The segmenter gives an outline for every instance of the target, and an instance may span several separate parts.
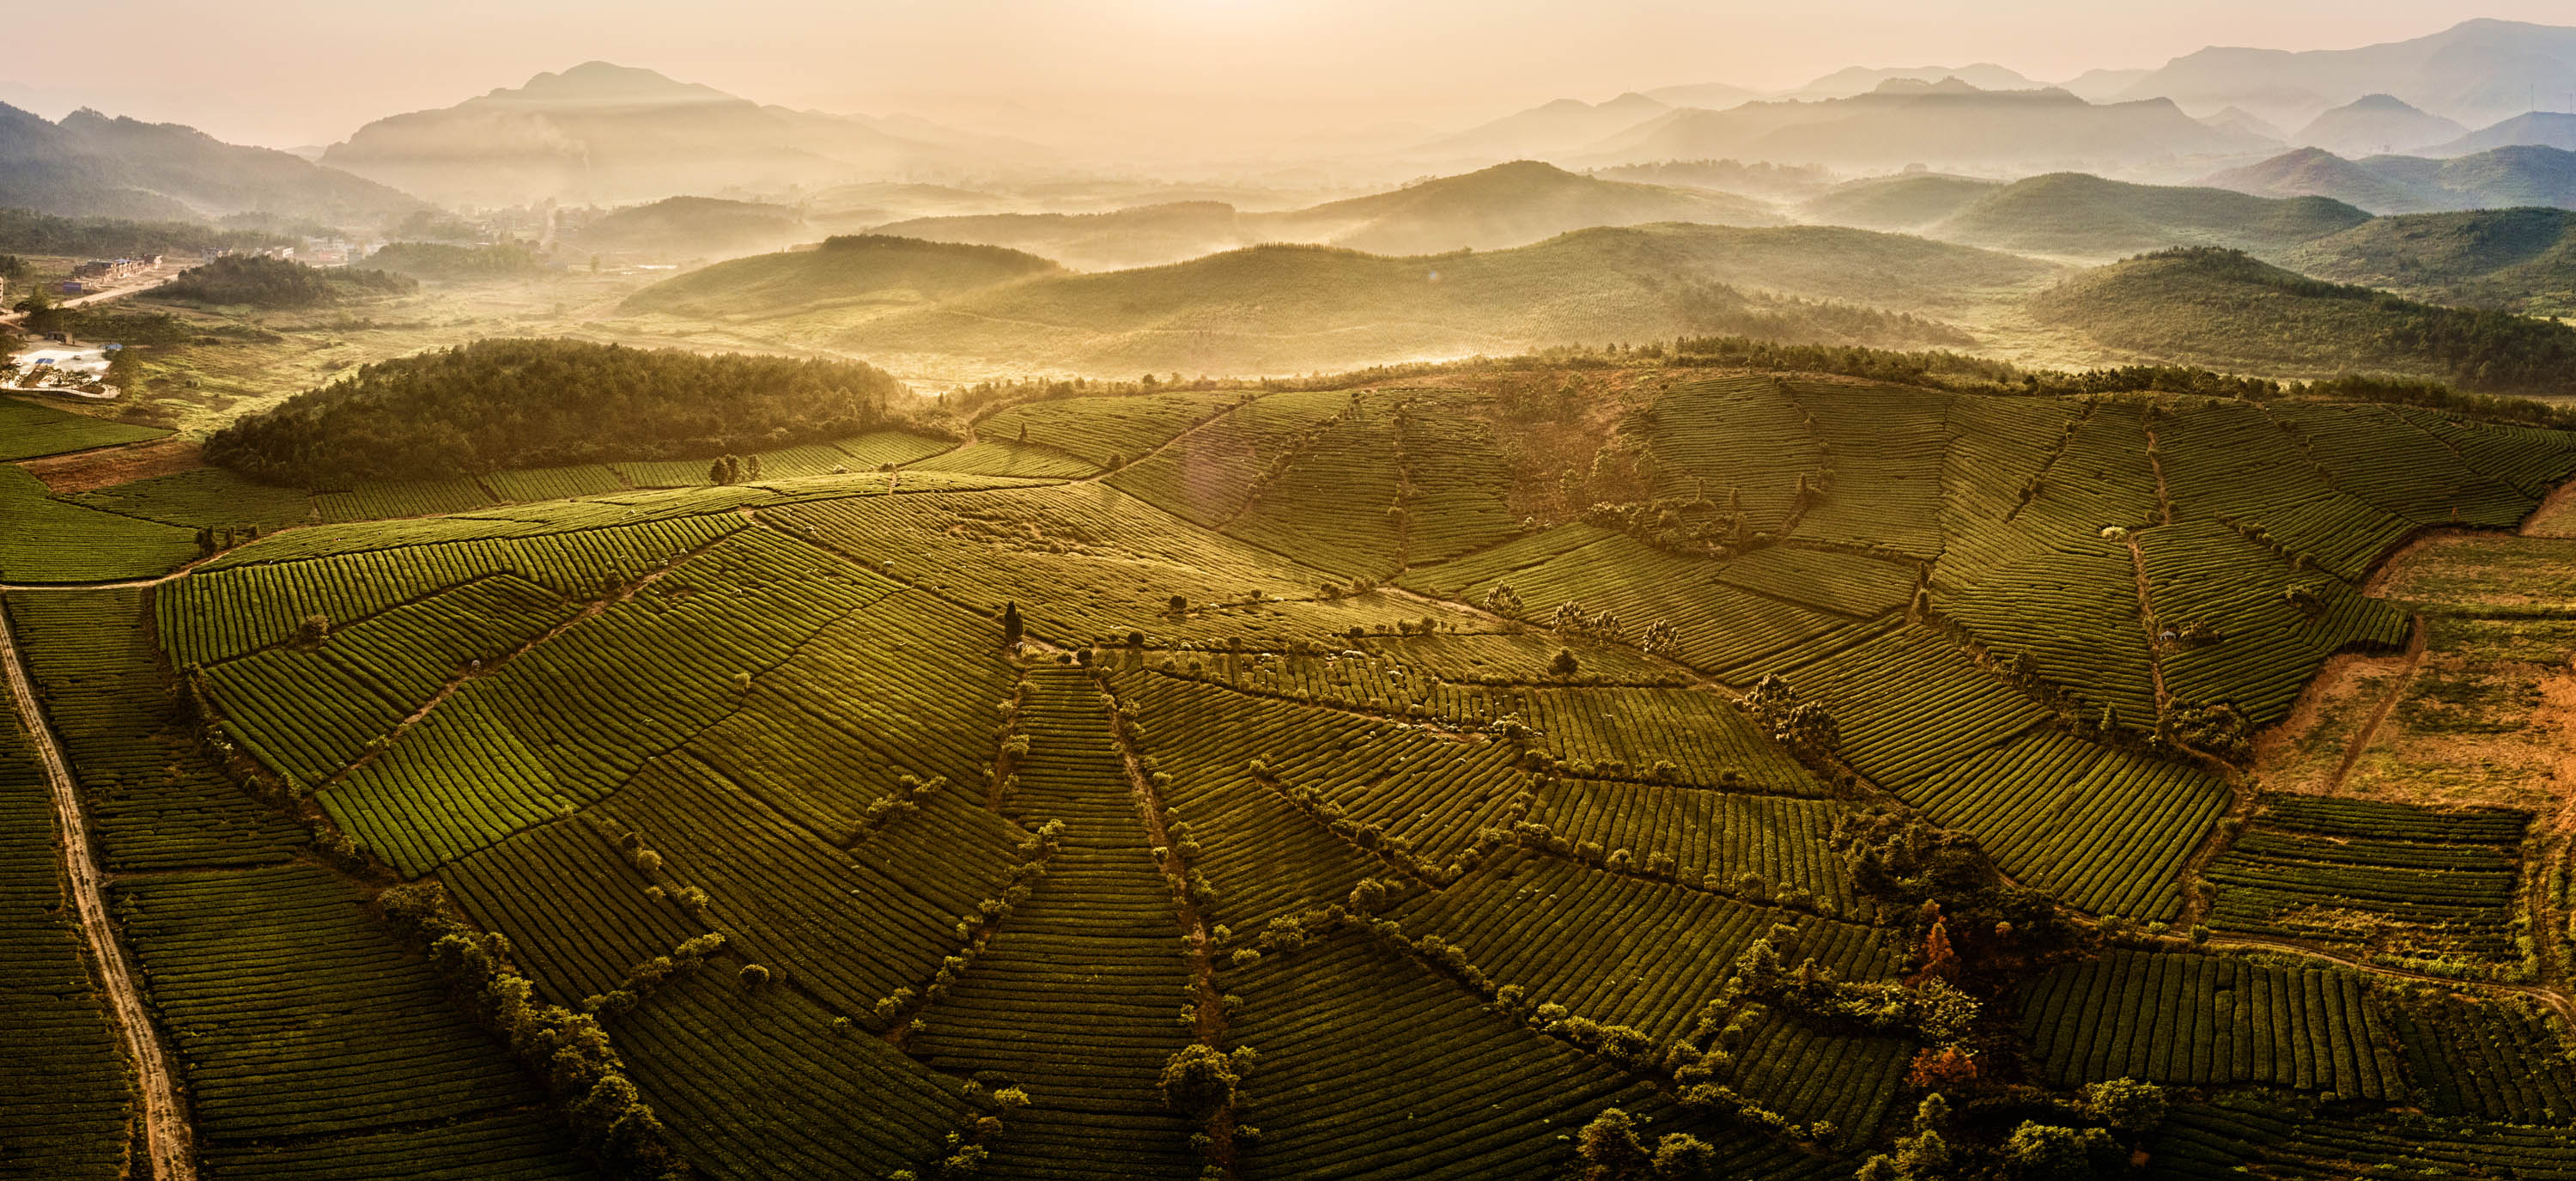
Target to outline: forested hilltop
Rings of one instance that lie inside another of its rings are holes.
[[[467,246],[440,243],[407,241],[388,244],[355,265],[353,269],[393,272],[431,280],[462,280],[518,278],[544,273],[545,263],[526,247],[510,244]]]
[[[206,459],[259,480],[292,485],[367,479],[423,479],[607,459],[657,459],[779,447],[857,433],[902,418],[903,386],[889,374],[866,364],[736,354],[713,356],[556,340],[487,340],[365,366],[347,378],[233,423],[206,441]]]
[[[0,207],[0,252],[70,256],[137,257],[213,248],[252,249],[293,244],[291,239],[265,232],[226,229],[181,222],[147,222],[102,218],[67,218],[16,208]]]
[[[244,305],[270,309],[304,308],[378,296],[406,293],[417,288],[416,280],[386,271],[338,269],[328,271],[287,260],[253,255],[225,256],[188,270],[158,291],[158,297],[216,305]]]

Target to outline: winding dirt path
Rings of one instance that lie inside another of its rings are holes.
[[[109,1000],[141,1094],[144,1141],[151,1181],[193,1181],[197,1176],[190,1123],[173,1059],[150,1015],[112,921],[105,893],[105,877],[94,858],[75,779],[39,703],[8,629],[5,614],[0,614],[0,672],[5,672],[13,702],[30,735],[32,745],[51,788],[58,823],[63,871],[102,987]]]

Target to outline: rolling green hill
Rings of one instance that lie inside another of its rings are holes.
[[[1910,231],[1933,225],[1959,212],[1962,208],[2004,187],[2002,182],[1936,174],[1922,174],[1869,179],[1845,183],[1801,206],[1808,218],[1828,224],[1892,231]]]
[[[1053,273],[1062,269],[1051,261],[1004,248],[923,241],[879,235],[831,237],[814,249],[762,255],[719,263],[666,280],[629,298],[623,306],[628,313],[662,313],[708,320],[874,314],[1014,280]]]
[[[1161,203],[1090,214],[1028,213],[939,216],[910,219],[879,226],[872,233],[936,241],[987,245],[1032,253],[1080,269],[1111,269],[1162,264],[1246,246],[1261,239],[1247,226],[1248,217],[1223,201],[1187,201]]]
[[[1673,222],[1734,226],[1780,225],[1785,219],[1765,203],[1734,195],[1589,177],[1534,161],[1518,161],[1468,174],[1426,181],[1392,192],[1326,204],[1259,220],[1260,230],[1284,229],[1283,239],[1321,241],[1379,254],[1430,254],[1462,249],[1489,250],[1524,245],[1583,228]]]
[[[2576,210],[2527,207],[2496,210],[2384,217],[2301,245],[2279,257],[2284,265],[2321,278],[2382,288],[2428,301],[2548,316],[2576,315]]]
[[[616,210],[583,226],[569,238],[570,247],[580,251],[670,259],[712,258],[774,250],[813,236],[797,211],[780,205],[684,196]]]
[[[2380,154],[2350,160],[2315,148],[2306,148],[2253,164],[2212,174],[2203,183],[2253,194],[2283,197],[2310,195],[2330,197],[2381,214],[2535,206],[2576,208],[2576,153],[2554,146],[2524,144],[2503,146],[2451,158]]]
[[[1532,160],[1417,183],[1395,191],[1276,213],[1249,213],[1215,201],[1174,202],[1092,214],[1015,214],[920,218],[878,227],[884,234],[1005,246],[1052,258],[1082,270],[1118,269],[1178,262],[1225,250],[1267,243],[1328,244],[1382,254],[1423,254],[1518,247],[1584,228],[1675,222],[1736,226],[1779,225],[1786,219],[1765,202],[1731,194],[1584,176]]]
[[[2281,377],[2319,377],[2366,371],[2442,381],[2489,393],[2576,393],[2576,328],[2502,313],[2431,306],[2365,287],[2334,284],[2305,277],[2227,249],[2191,248],[2146,255],[2079,274],[2033,299],[2031,308],[2043,320],[2078,329],[2104,345],[2173,361]]]
[[[1035,363],[1093,372],[1283,373],[1433,357],[1508,353],[1555,343],[1637,340],[1718,332],[1786,339],[1888,345],[1960,345],[1968,339],[1953,327],[1888,313],[1936,317],[1969,313],[2044,280],[2052,268],[2015,257],[1909,238],[1824,227],[1756,229],[1663,225],[1582,231],[1514,250],[1397,258],[1312,246],[1264,246],[1158,268],[1050,277],[977,291],[931,306],[878,317],[825,307],[789,310],[763,328],[869,355],[926,354]],[[630,304],[659,298],[656,287]]]
[[[367,480],[435,480],[522,468],[616,460],[653,460],[787,446],[869,431],[903,413],[904,386],[880,370],[858,363],[636,349],[563,340],[491,339],[364,366],[338,381],[232,423],[206,440],[206,458],[253,478],[287,486],[332,487]]]
[[[2174,246],[2219,246],[2259,253],[2273,252],[2362,223],[2371,215],[2340,202],[2316,197],[2273,199],[2213,188],[2139,185],[2077,173],[2059,173],[2025,179],[1982,196],[1925,231],[1936,238],[1992,248],[2081,257],[2111,257]]]

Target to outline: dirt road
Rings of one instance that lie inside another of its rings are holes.
[[[65,878],[102,987],[108,998],[140,1090],[145,1148],[153,1181],[194,1181],[196,1174],[190,1121],[179,1092],[175,1063],[152,1021],[110,916],[103,875],[94,858],[75,780],[41,709],[8,629],[5,615],[0,615],[0,673],[5,673],[13,704],[25,724],[54,798]]]

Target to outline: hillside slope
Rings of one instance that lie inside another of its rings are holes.
[[[1914,230],[1935,224],[1955,214],[1968,205],[2004,187],[2001,181],[1941,174],[1918,174],[1850,181],[1802,205],[1804,215],[1821,223],[1894,231]]]
[[[2131,184],[2078,173],[2059,173],[2027,179],[1988,193],[1925,231],[1935,237],[1984,247],[2076,256],[2109,257],[2178,245],[2215,245],[2260,252],[2277,250],[2367,221],[2369,214],[2342,203],[2316,197],[2265,199],[2222,189]]]
[[[1227,249],[1277,242],[1341,246],[1382,254],[1429,254],[1462,249],[1491,250],[1523,246],[1578,229],[1669,222],[1738,226],[1779,225],[1785,220],[1765,202],[1729,194],[1577,175],[1547,164],[1524,160],[1418,183],[1395,191],[1276,213],[1249,213],[1215,201],[1174,202],[1092,214],[1017,214],[922,218],[877,227],[882,234],[1010,247],[1053,258],[1077,269],[1104,270],[1178,262]]]
[[[1083,270],[1107,270],[1167,263],[1245,246],[1259,240],[1233,205],[1214,201],[1190,201],[1153,204],[1097,213],[1013,213],[920,217],[875,226],[871,233],[947,243],[974,244],[1028,252]]]
[[[2382,218],[2298,246],[2280,257],[2282,264],[2320,278],[2384,288],[2427,301],[2550,316],[2576,315],[2576,211],[2528,207],[2498,210],[2420,214]]]
[[[2447,158],[2383,154],[2350,161],[2312,147],[2208,176],[2202,183],[2252,194],[2283,197],[2310,195],[2329,197],[2381,214],[2539,205],[2576,209],[2576,152],[2540,145],[2513,145]]]
[[[630,313],[664,313],[709,320],[824,314],[861,315],[951,296],[995,284],[1061,270],[1048,260],[1002,248],[931,242],[877,235],[831,237],[817,248],[736,259],[679,275],[628,297],[622,309]]]
[[[1392,192],[1325,204],[1256,220],[1262,231],[1284,230],[1287,240],[1312,240],[1380,254],[1427,254],[1462,249],[1490,250],[1525,245],[1578,229],[1671,222],[1734,226],[1780,225],[1785,219],[1761,202],[1732,195],[1580,176],[1541,162],[1522,160],[1468,174],[1426,181]]]
[[[812,240],[812,234],[796,210],[777,205],[700,197],[684,196],[617,210],[585,225],[570,237],[570,244],[577,250],[677,259],[736,255],[777,249],[799,240]]]
[[[2032,299],[2032,312],[2045,321],[2080,330],[2105,346],[2173,361],[2278,377],[2323,377],[2352,372],[2370,372],[2441,381],[2491,393],[2576,393],[2576,328],[2501,313],[2430,306],[2376,290],[2309,279],[2232,251],[2202,248],[2159,252],[2085,272]]]
[[[1092,372],[1146,369],[1216,374],[1282,373],[1433,357],[1509,353],[1556,343],[1634,341],[1716,332],[1841,343],[1962,345],[1969,339],[1948,326],[1888,314],[1964,315],[2046,279],[2053,269],[2021,258],[1915,239],[1824,226],[1760,229],[1658,225],[1587,230],[1514,250],[1397,258],[1312,246],[1262,246],[1159,268],[1044,278],[985,290],[933,307],[854,322],[834,312],[800,313],[765,327],[876,356],[933,354],[1038,364]]]

